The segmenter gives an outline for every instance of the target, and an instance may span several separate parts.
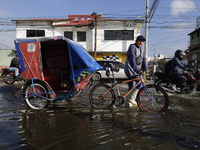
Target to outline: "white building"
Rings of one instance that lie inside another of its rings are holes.
[[[167,57],[167,55],[157,54],[159,55],[154,54],[154,57],[148,57],[148,61],[156,61],[162,59],[166,59]]]
[[[95,41],[95,15],[69,15],[67,19],[39,19],[17,20],[11,20],[16,22],[16,39],[25,38],[40,36],[44,37],[57,36],[64,36],[74,41],[76,41],[83,45],[90,54],[94,57]],[[101,14],[97,16],[97,25],[97,33],[96,50],[97,54],[96,59],[102,59],[102,55],[108,56],[111,55],[118,55],[121,62],[125,62],[127,50],[130,44],[135,42],[136,37],[140,34],[144,23],[144,19],[125,20],[117,19],[113,20],[109,19],[104,19]]]

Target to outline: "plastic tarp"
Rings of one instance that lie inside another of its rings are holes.
[[[100,65],[94,60],[83,46],[64,37],[60,36],[56,36],[58,37],[42,38],[22,39],[17,39],[13,42],[15,42],[16,49],[19,59],[22,71],[22,72],[27,70],[25,69],[32,69],[36,68],[35,71],[36,77],[39,77],[40,79],[40,75],[38,75],[37,76],[39,68],[38,66],[34,66],[35,63],[36,65],[39,61],[32,64],[34,65],[27,67],[26,66],[26,61],[25,63],[26,58],[26,54],[23,50],[23,55],[21,49],[28,46],[25,46],[23,47],[19,44],[30,43],[36,43],[36,45],[41,42],[43,41],[54,40],[59,40],[61,39],[66,41],[67,43],[68,49],[68,53],[70,68],[71,75],[70,76],[71,80],[75,83],[76,83],[81,81],[82,80],[77,78],[80,78],[82,74],[86,74],[86,76],[93,73],[94,71],[103,69],[104,68]],[[36,56],[37,57],[39,57],[39,52],[38,52],[39,50],[34,51],[37,52],[38,54],[32,55],[32,58]],[[55,48],[55,52],[56,54],[56,50]],[[37,58],[34,59],[37,60]]]

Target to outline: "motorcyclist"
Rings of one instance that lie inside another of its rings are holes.
[[[18,56],[16,54],[15,56],[11,61],[10,66],[10,70],[15,72],[15,80],[20,80],[19,73],[19,69],[20,65]]]
[[[183,62],[182,61],[185,56],[185,53],[181,50],[176,50],[174,58],[172,59],[171,66],[169,74],[168,74],[173,81],[172,87],[175,91],[176,90],[176,86],[180,86],[187,81],[187,78],[181,74],[180,68],[187,71],[191,69],[188,68],[194,68],[188,64],[187,64]]]

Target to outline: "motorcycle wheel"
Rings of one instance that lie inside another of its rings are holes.
[[[4,82],[9,85],[13,84],[15,81],[14,76],[13,76],[10,74],[5,74],[3,77]]]
[[[164,82],[160,79],[156,79],[154,82],[155,85],[159,85],[160,87],[160,84],[164,83],[166,82]]]

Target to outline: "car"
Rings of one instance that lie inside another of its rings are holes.
[[[119,61],[107,60],[96,60],[96,62],[107,69],[108,68],[110,68],[110,63],[112,63],[119,68],[119,72],[114,72],[115,79],[116,78],[121,79],[125,79],[127,78],[124,72],[125,63],[124,65],[123,63]],[[100,70],[94,74],[92,78],[92,79],[97,81],[98,80],[108,78],[106,75],[106,70]],[[112,76],[112,73],[111,74]]]

